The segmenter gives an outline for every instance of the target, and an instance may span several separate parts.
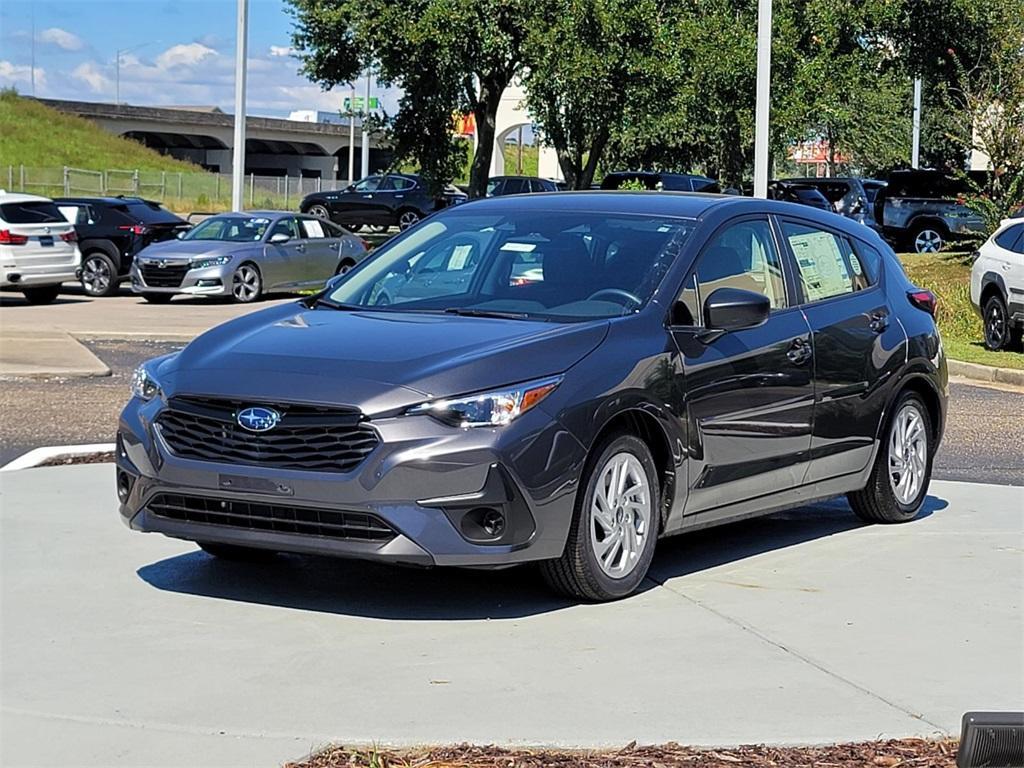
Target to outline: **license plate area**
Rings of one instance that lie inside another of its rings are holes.
[[[44,247],[52,247],[54,244],[54,239],[52,235],[44,235],[39,237],[39,244]]]

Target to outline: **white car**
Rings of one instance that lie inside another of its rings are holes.
[[[52,200],[34,195],[7,193],[0,189],[0,290],[20,290],[30,303],[41,304],[52,302],[59,294],[62,282],[79,280],[81,257],[74,226],[64,218]]]
[[[993,351],[1020,345],[1024,323],[1024,218],[1011,218],[1003,221],[1000,226],[976,253],[971,276],[971,301],[983,319],[985,347]]]

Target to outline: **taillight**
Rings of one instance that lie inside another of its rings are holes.
[[[71,243],[77,242],[77,235],[75,231],[71,230],[60,235],[61,239],[66,242]]]
[[[373,247],[371,243],[367,240],[363,238],[359,238],[363,246],[365,251],[369,252]]]
[[[20,245],[27,244],[28,240],[28,236],[24,235],[15,234],[7,230],[0,230],[0,244],[9,245]]]
[[[926,312],[934,317],[937,305],[937,298],[935,294],[928,290],[919,289],[908,292],[908,298],[911,304],[918,308]]]
[[[145,226],[141,224],[137,224],[135,225],[123,225],[118,227],[119,230],[124,231],[129,231],[136,235],[143,235],[146,230]]]

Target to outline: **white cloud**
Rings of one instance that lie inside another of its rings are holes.
[[[275,57],[288,57],[295,54],[295,49],[289,46],[283,46],[271,45],[269,49],[270,56]]]
[[[18,65],[6,60],[0,60],[0,85],[12,85],[22,83],[29,84],[32,80],[32,73],[30,65]],[[46,81],[46,72],[43,68],[36,67],[35,72],[35,81],[37,88],[45,85]]]
[[[157,56],[155,62],[159,69],[169,69],[173,67],[190,67],[200,63],[209,58],[218,56],[217,50],[198,42],[187,44],[180,44],[172,46]]]
[[[104,74],[95,63],[90,61],[79,64],[72,72],[72,77],[86,84],[94,93],[110,93],[112,89],[112,83],[109,77]]]
[[[84,49],[84,42],[76,35],[60,28],[54,27],[43,30],[39,35],[38,39],[42,42],[52,44],[66,51],[78,51]]]

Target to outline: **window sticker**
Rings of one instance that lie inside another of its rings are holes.
[[[791,234],[788,238],[800,268],[808,300],[815,301],[852,292],[851,277],[835,237],[827,232],[809,232],[798,234]]]
[[[510,241],[503,244],[500,250],[506,251],[521,252],[525,253],[534,251],[537,245],[533,243],[525,243]]]
[[[326,236],[322,225],[320,221],[313,219],[301,219],[301,222],[306,238],[323,238]]]
[[[458,271],[464,269],[467,261],[473,250],[471,245],[459,245],[454,248],[449,262],[448,271]]]

